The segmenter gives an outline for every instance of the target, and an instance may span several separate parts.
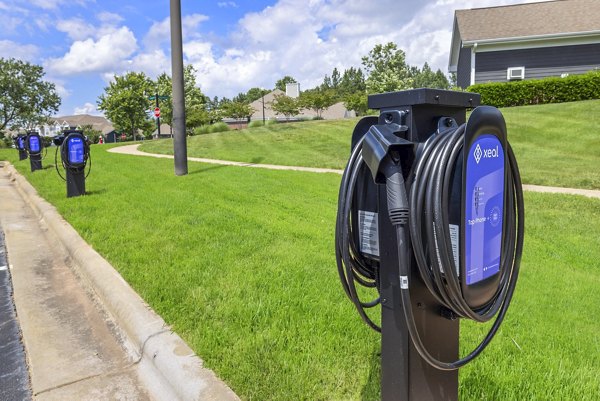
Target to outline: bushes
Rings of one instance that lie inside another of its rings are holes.
[[[229,131],[230,129],[228,125],[226,123],[222,122],[217,122],[217,123],[209,125],[203,125],[194,129],[194,135],[199,135],[218,132]]]
[[[562,78],[552,77],[544,79],[478,84],[468,87],[467,91],[481,94],[481,104],[489,105],[497,107],[506,107],[539,104],[568,102],[595,99],[600,99],[600,71],[594,71],[581,75],[575,75]]]
[[[261,120],[253,120],[248,124],[248,128],[262,127],[263,125],[263,121]],[[268,119],[270,120],[265,120],[264,126],[265,125],[266,126],[276,124],[278,123],[278,121],[274,119]]]

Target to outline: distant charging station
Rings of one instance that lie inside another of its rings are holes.
[[[350,158],[341,182],[336,225],[336,259],[343,288],[364,321],[372,328],[381,332],[381,394],[383,400],[458,400],[458,369],[478,356],[493,338],[505,316],[516,286],[522,249],[524,225],[522,189],[517,164],[506,138],[506,126],[502,115],[495,107],[479,106],[479,94],[429,89],[417,89],[369,96],[369,108],[381,110],[379,116],[366,117],[359,121],[353,132]],[[495,318],[491,328],[478,347],[468,353],[459,353],[459,320],[466,319],[485,322]],[[359,295],[358,286],[373,288],[375,297],[364,300]],[[381,325],[377,324],[372,308],[381,305]],[[467,122],[466,109],[473,109]]]
[[[28,158],[28,155],[27,150],[25,145],[26,139],[26,135],[20,134],[18,134],[14,139],[15,148],[16,148],[19,154],[19,160],[24,160]]]
[[[67,197],[74,197],[86,194],[85,181],[90,169],[86,172],[86,167],[88,164],[91,169],[91,163],[89,143],[82,131],[72,130],[74,131],[66,131],[61,135],[54,138],[54,143],[58,146],[55,157],[55,165],[59,176],[65,180],[67,185]],[[60,150],[61,163],[65,173],[64,177],[58,168],[58,154]]]
[[[28,132],[25,138],[25,148],[29,156],[31,169],[32,172],[42,169],[42,159],[43,143],[40,136],[38,132]]]

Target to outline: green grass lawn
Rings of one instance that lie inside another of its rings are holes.
[[[522,172],[524,183],[551,186],[600,189],[600,100],[509,108],[501,109],[506,119],[510,141],[515,151]],[[279,124],[233,132],[216,133],[188,138],[188,152],[190,156],[260,163],[335,168],[342,169],[347,161],[351,134],[358,119],[331,121],[313,121],[285,124]],[[172,154],[172,140],[150,141],[142,146],[142,150],[157,153]]]
[[[340,176],[189,163],[190,175],[175,178],[172,161],[106,153],[104,146],[92,146],[94,166],[87,183],[89,196],[67,199],[65,185],[51,168],[30,174],[28,161],[17,162],[15,150],[0,150],[0,160],[9,158],[38,190],[120,273],[234,391],[246,400],[374,400],[379,398],[379,335],[364,326],[339,284],[334,260],[333,237],[337,194]],[[600,201],[575,196],[526,193],[527,218],[525,248],[521,276],[511,310],[498,335],[483,355],[460,371],[460,399],[465,400],[596,400],[600,391],[600,335],[597,310],[600,303]],[[462,346],[469,349],[481,336],[485,327],[462,323]]]

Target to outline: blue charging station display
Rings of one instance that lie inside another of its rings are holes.
[[[69,163],[74,164],[84,164],[84,153],[85,155],[84,147],[84,139],[81,137],[74,136],[76,137],[70,137],[67,142]]]
[[[504,208],[505,160],[503,145],[495,135],[485,134],[480,136],[471,144],[468,155],[466,170],[465,199],[465,261],[466,285],[475,284],[492,276],[499,272],[501,252]]]
[[[36,135],[32,135],[30,136],[29,137],[29,152],[32,153],[39,153],[41,149],[40,148],[40,138]]]
[[[18,137],[17,138],[17,147],[20,151],[21,150],[25,149],[25,146],[24,137],[20,136]]]

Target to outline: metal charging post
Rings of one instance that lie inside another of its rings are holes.
[[[32,172],[42,169],[42,152],[43,144],[41,138],[37,132],[28,132],[25,140],[25,144],[27,151],[29,155],[31,170]]]
[[[458,396],[458,370],[444,371],[436,369],[425,362],[416,351],[408,333],[401,303],[396,234],[388,216],[385,185],[378,185],[378,215],[382,311],[381,320],[381,396],[384,401],[399,401],[456,400]],[[466,108],[478,106],[481,97],[477,94],[426,89],[417,89],[409,91],[372,95],[368,101],[369,108],[380,110],[380,121],[402,115],[405,120],[397,122],[407,127],[405,140],[415,143],[423,143],[437,131],[441,116],[453,118],[459,125],[466,121]],[[444,311],[421,281],[413,259],[410,270],[411,295],[417,326],[425,345],[433,355],[442,360],[454,360],[458,358],[459,348],[459,320]]]

